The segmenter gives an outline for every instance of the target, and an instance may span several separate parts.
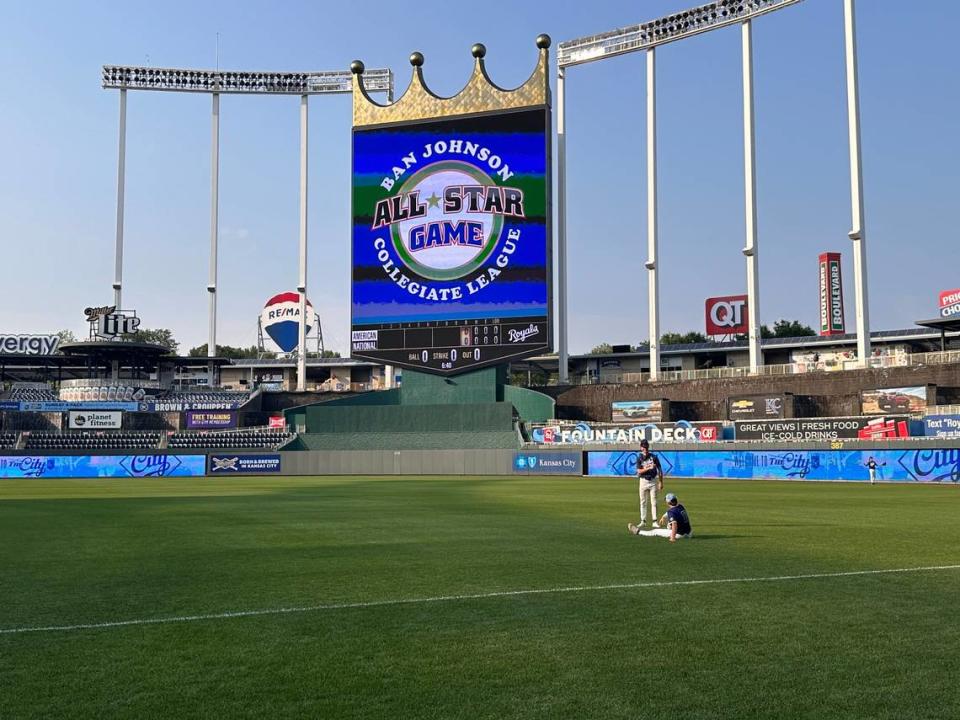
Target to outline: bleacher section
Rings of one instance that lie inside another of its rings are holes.
[[[189,404],[231,403],[241,406],[249,400],[251,395],[249,392],[227,391],[174,391],[165,394],[160,399],[165,402],[169,402]]]
[[[36,431],[29,434],[25,446],[26,450],[76,450],[88,452],[107,450],[153,449],[158,447],[163,433],[155,432],[108,431],[75,431],[60,433],[54,432]]]
[[[0,449],[14,449],[17,443],[17,433],[3,432],[0,435]]]
[[[20,402],[55,402],[59,401],[59,396],[51,390],[47,389],[21,388],[15,387],[9,392],[9,400]]]
[[[280,429],[251,428],[237,430],[210,432],[196,431],[178,432],[171,435],[168,441],[168,448],[172,449],[275,449],[287,443],[292,438],[292,434]]]

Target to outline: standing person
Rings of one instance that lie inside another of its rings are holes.
[[[865,464],[868,469],[870,483],[874,485],[876,478],[876,471],[878,464],[873,456],[869,456],[866,464]],[[882,465],[886,465],[885,461]]]
[[[644,439],[641,443],[641,450],[637,458],[637,473],[639,481],[640,527],[644,526],[647,520],[648,504],[650,508],[650,514],[651,528],[656,521],[657,513],[657,491],[663,491],[663,473],[659,458],[654,454],[650,452],[648,440]]]
[[[662,537],[668,537],[670,542],[674,542],[679,538],[689,538],[693,536],[692,529],[687,512],[682,504],[679,504],[678,499],[674,493],[667,493],[666,498],[668,505],[667,511],[657,524],[666,523],[666,528],[654,528],[648,531],[643,530],[639,527],[632,524],[628,524],[628,530],[633,534],[641,536]]]

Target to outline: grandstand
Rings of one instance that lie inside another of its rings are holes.
[[[178,432],[171,435],[168,440],[168,449],[203,449],[207,450],[234,449],[252,449],[275,450],[285,445],[293,438],[293,434],[284,430],[260,428],[247,428],[238,430],[212,432],[192,431]]]
[[[26,434],[25,449],[30,450],[79,450],[93,452],[100,450],[133,450],[158,448],[163,434],[156,432],[105,431],[84,431],[57,432],[37,431]]]

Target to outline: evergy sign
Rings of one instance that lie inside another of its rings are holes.
[[[59,337],[55,335],[4,334],[0,334],[0,353],[9,354],[49,355],[54,353],[59,344]]]

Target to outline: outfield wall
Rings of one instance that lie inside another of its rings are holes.
[[[144,455],[120,452],[90,455],[64,453],[34,454],[7,452],[0,454],[0,478],[188,477],[226,478],[245,475],[279,476],[332,475],[438,475],[449,476],[560,475],[591,477],[631,477],[635,474],[637,449],[621,445],[557,450],[532,447],[522,450],[405,450],[401,451],[341,450],[250,452],[152,452]],[[960,485],[960,440],[929,441],[899,440],[880,443],[784,444],[740,443],[673,445],[659,452],[666,474],[673,478],[771,479],[819,481],[867,481],[866,459],[871,455],[879,462],[878,479],[885,482],[952,483]]]

